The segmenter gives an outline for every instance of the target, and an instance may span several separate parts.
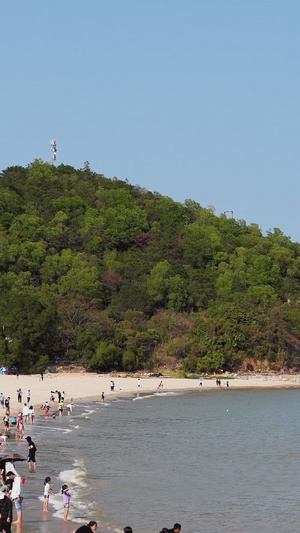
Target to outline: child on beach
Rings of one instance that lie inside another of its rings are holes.
[[[51,479],[50,477],[46,477],[44,483],[44,498],[43,511],[48,512],[49,499],[49,495],[52,494],[53,494],[53,490],[51,488]]]
[[[7,414],[5,414],[3,418],[4,425],[5,431],[6,432],[8,432],[9,426],[9,415]]]
[[[67,521],[68,519],[69,509],[71,496],[68,485],[64,484],[62,487],[61,492],[63,496],[64,512],[64,521]]]
[[[34,417],[35,415],[33,406],[30,406],[29,409],[29,423],[32,424],[34,423]]]

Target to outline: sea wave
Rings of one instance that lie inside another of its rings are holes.
[[[60,472],[59,477],[63,482],[63,483],[70,484],[74,484],[83,486],[87,486],[85,480],[87,480],[87,472],[84,465],[84,461],[81,459],[79,459],[74,461],[73,465],[75,468],[69,470],[65,470]]]
[[[74,430],[67,428],[61,428],[54,426],[43,426],[45,425],[39,427],[42,429],[49,429],[53,431],[63,431],[65,433],[70,433]]]
[[[91,409],[86,411],[83,412],[83,414],[82,412],[80,416],[83,417],[83,416],[85,417],[95,412],[95,410]]]
[[[88,489],[87,478],[87,473],[83,459],[76,459],[73,464],[74,468],[69,470],[64,470],[59,473],[59,478],[63,484],[66,484],[70,487],[71,499],[69,519],[75,522],[84,523],[88,521],[88,513],[94,511],[97,507],[97,502],[93,501],[87,502],[87,494],[86,493]],[[52,515],[63,519],[64,510],[61,492],[50,496],[49,504],[53,507],[55,511]]]
[[[134,398],[133,397],[133,401],[139,400],[143,400],[155,397],[170,396],[178,396],[184,394],[181,392],[174,392],[170,391],[168,392],[155,392],[151,394],[140,395]]]

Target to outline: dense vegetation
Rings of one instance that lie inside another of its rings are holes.
[[[192,200],[186,200],[184,204],[117,179],[108,179],[91,171],[87,163],[81,171],[65,165],[55,166],[35,160],[29,167],[9,167],[0,175],[0,287],[0,314],[1,318],[0,363],[28,372],[45,369],[49,363],[79,363],[96,370],[134,370],[140,368],[151,370],[164,367],[203,372],[224,370],[300,368],[300,245],[293,242],[277,228],[263,237],[258,226],[222,216],[218,217]]]

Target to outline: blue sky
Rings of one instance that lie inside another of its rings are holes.
[[[15,165],[26,165],[36,158],[51,160],[50,139],[57,139],[57,162],[82,168],[87,159],[92,169],[109,177],[115,176],[180,201],[190,198],[204,206],[214,205],[218,214],[232,209],[235,218],[257,223],[263,231],[277,226],[294,240],[300,241],[299,213],[300,171],[300,34],[299,30],[300,4],[298,0],[91,0],[16,0],[9,2],[1,0],[1,93],[2,99],[0,169]]]

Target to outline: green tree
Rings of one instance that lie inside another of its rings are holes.
[[[121,364],[122,360],[122,353],[120,349],[112,343],[108,343],[103,341],[101,341],[98,347],[96,352],[93,356],[90,361],[90,366],[94,369],[102,371],[107,371],[113,368],[119,368]]]

